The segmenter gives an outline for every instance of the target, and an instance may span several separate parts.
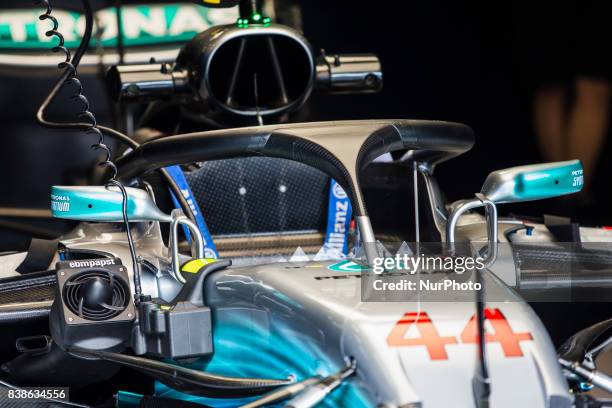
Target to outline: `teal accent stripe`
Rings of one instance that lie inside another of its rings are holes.
[[[215,25],[224,24],[232,24],[238,16],[237,8],[212,10],[192,4],[157,4],[153,5],[122,6],[122,14],[124,21],[123,40],[126,47],[180,43],[190,40],[194,35]],[[51,22],[41,21],[37,17],[45,11],[40,7],[30,9],[5,9],[0,11],[0,49],[27,50],[48,50],[57,44],[57,39],[50,40],[44,33],[50,28]],[[78,48],[81,36],[83,17],[80,13],[54,8],[52,15],[59,20],[59,30],[65,37],[65,43],[68,48]],[[115,47],[117,44],[115,8],[107,8],[96,12],[96,20],[101,22],[103,30],[101,45],[105,47]],[[98,46],[99,41],[94,37],[91,42],[92,47]]]

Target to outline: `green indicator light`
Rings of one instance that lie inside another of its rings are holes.
[[[252,16],[252,20],[258,22],[256,21],[260,21],[262,17],[261,14],[257,13]]]
[[[265,17],[263,21],[265,24],[269,24],[271,21],[272,20],[268,17]]]

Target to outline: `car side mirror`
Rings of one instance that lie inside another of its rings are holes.
[[[110,186],[53,186],[51,193],[51,208],[53,217],[58,218],[85,221],[112,222],[123,222],[123,197],[118,187]],[[127,205],[127,214],[129,222],[152,221],[161,221],[168,222],[172,221],[172,217],[162,212],[156,205],[149,193],[141,189],[125,187],[128,196]]]
[[[529,201],[550,198],[575,193],[581,191],[583,186],[583,169],[579,160],[567,161],[521,166],[495,171],[489,174],[484,183],[480,193],[496,204]]]
[[[487,219],[489,234],[489,242],[497,242],[497,212],[495,208],[496,204],[529,201],[550,198],[575,193],[581,191],[583,186],[583,168],[579,160],[567,161],[521,166],[495,171],[489,174],[484,183],[480,193],[475,198],[460,200],[451,204],[445,232],[447,243],[455,243],[455,231],[460,216],[472,209],[485,206],[487,210]]]

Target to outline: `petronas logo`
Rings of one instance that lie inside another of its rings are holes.
[[[189,40],[196,34],[216,25],[225,24],[233,24],[239,16],[237,8],[219,9],[210,9],[193,4],[152,4],[148,5],[135,5],[122,7],[124,46],[159,45],[166,43],[181,43]],[[29,9],[0,10],[0,49],[49,49],[51,39],[44,34],[50,29],[50,22],[38,20],[38,16],[44,9],[38,7]],[[95,12],[96,34],[92,40],[92,45],[98,45],[99,40],[104,47],[115,47],[118,30],[116,12],[114,8],[106,8]],[[77,12],[54,8],[53,15],[59,20],[59,29],[65,38],[67,47],[71,48],[79,45],[85,16]]]
[[[343,272],[359,272],[370,269],[366,267],[352,261],[345,260],[328,266],[328,270]]]

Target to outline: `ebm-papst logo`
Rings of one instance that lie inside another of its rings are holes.
[[[84,260],[74,261],[70,261],[68,265],[72,268],[95,267],[102,267],[108,265],[115,265],[115,260],[111,258],[105,258],[103,259]]]

